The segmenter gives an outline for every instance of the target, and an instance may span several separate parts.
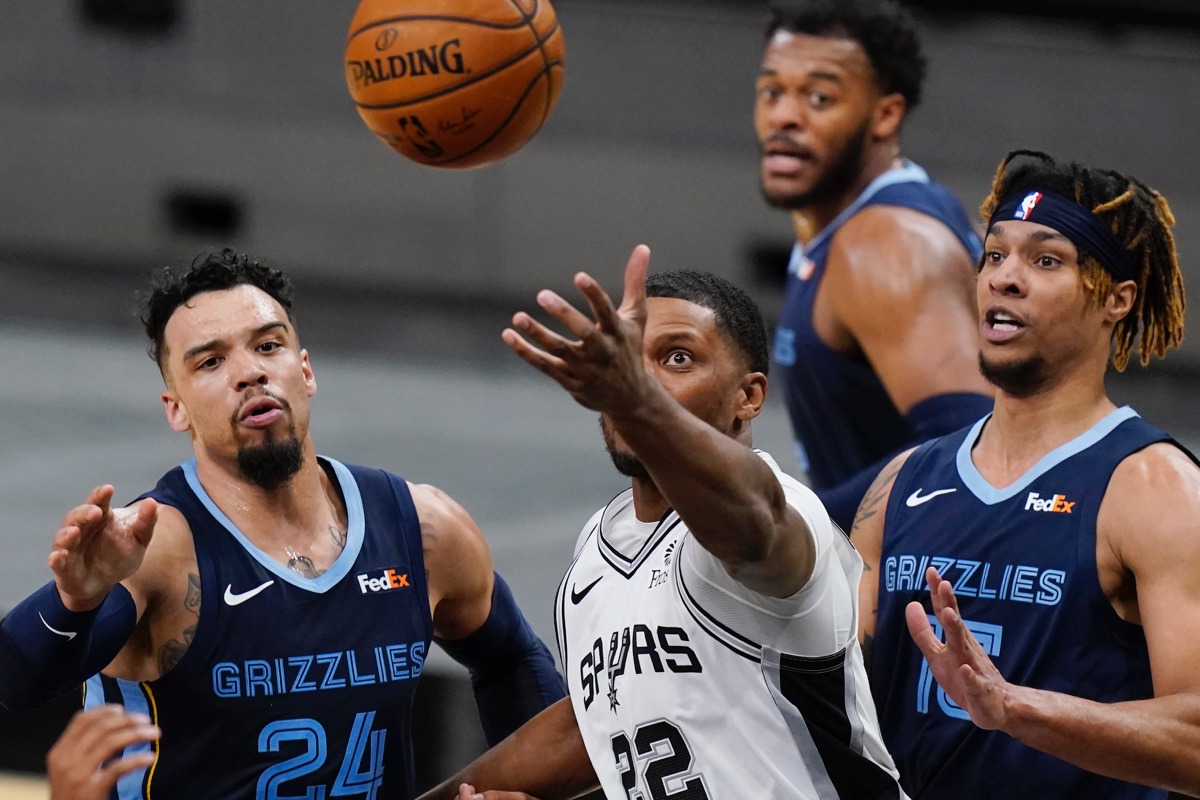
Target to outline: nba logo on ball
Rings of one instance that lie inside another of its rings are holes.
[[[345,61],[347,86],[363,121],[381,140],[406,157],[425,165],[463,169],[487,165],[516,152],[539,130],[549,116],[561,92],[565,56],[563,36],[554,11],[547,0],[362,0],[350,24]]]
[[[1043,196],[1041,192],[1029,192],[1023,199],[1019,207],[1014,214],[1014,218],[1023,220],[1027,219]]]

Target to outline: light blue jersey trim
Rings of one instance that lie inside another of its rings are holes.
[[[339,556],[325,573],[314,579],[307,578],[281,564],[254,545],[214,503],[200,482],[196,470],[195,457],[181,464],[187,481],[194,493],[216,520],[222,524],[254,559],[278,578],[302,589],[317,593],[323,593],[338,583],[349,571],[357,559],[363,541],[365,525],[361,494],[353,477],[347,468],[337,460],[320,456],[332,466],[339,482],[346,505],[348,518],[347,542]]]
[[[1038,478],[1067,459],[1091,447],[1103,439],[1124,421],[1140,416],[1131,408],[1127,406],[1113,410],[1086,432],[1053,450],[1043,457],[1013,483],[1003,488],[993,487],[981,474],[973,463],[971,452],[986,422],[991,418],[991,414],[976,422],[958,450],[956,461],[959,476],[968,489],[984,504],[993,505],[1016,496]]]
[[[797,275],[806,251],[811,252],[820,246],[835,233],[847,220],[861,209],[873,196],[886,187],[902,183],[915,183],[926,184],[931,182],[927,172],[917,164],[906,160],[903,166],[883,173],[872,181],[854,201],[838,215],[804,246],[797,242],[793,249],[789,265],[789,271]]]
[[[149,718],[154,719],[142,688],[138,683],[122,679],[116,679],[127,712],[142,714]],[[116,786],[116,793],[118,800],[143,800],[144,796],[142,789],[145,776],[148,768],[141,768],[125,774],[118,779]],[[122,753],[123,758],[142,753],[154,751],[152,745],[148,741],[127,746]]]
[[[84,710],[95,708],[105,703],[103,686],[101,682],[101,676],[99,673],[87,679],[84,685]]]

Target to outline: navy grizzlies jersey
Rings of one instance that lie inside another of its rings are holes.
[[[843,224],[864,208],[880,205],[914,209],[944,223],[957,238],[973,262],[978,260],[983,248],[960,204],[946,188],[932,181],[922,168],[908,161],[904,167],[886,172],[870,183],[861,195],[805,246],[796,243],[789,266],[785,299],[773,347],[772,360],[778,365],[795,437],[798,461],[818,491],[838,484],[914,440],[915,432],[894,405],[866,357],[840,354],[822,340],[813,327],[813,308],[834,237]]]
[[[405,481],[387,473],[322,459],[322,464],[341,493],[348,515],[347,544],[327,572],[311,580],[280,564],[255,547],[213,503],[197,478],[194,459],[170,472],[146,495],[183,512],[195,541],[202,601],[194,640],[177,665],[159,680],[141,683],[96,676],[85,684],[85,706],[114,701],[151,716],[163,731],[153,767],[122,777],[114,795],[122,800],[134,798],[252,798],[256,800],[410,797],[413,772],[409,718],[413,696],[432,633],[417,513]]]
[[[914,599],[931,609],[924,571],[932,565],[953,585],[964,621],[1008,681],[1106,703],[1149,698],[1154,694],[1143,628],[1119,618],[1100,587],[1096,555],[1096,518],[1114,469],[1129,455],[1170,438],[1127,407],[1115,410],[1081,436],[1049,453],[1006,489],[993,488],[976,469],[970,454],[987,418],[968,429],[924,444],[911,455],[897,476],[886,510],[880,570],[879,603],[871,682],[885,741],[896,760],[904,787],[915,798],[955,797],[1038,798],[1164,798],[1164,792],[1095,775],[1028,747],[1004,733],[979,730],[939,687],[906,629],[905,606]],[[942,637],[940,626],[930,613],[935,632]]]

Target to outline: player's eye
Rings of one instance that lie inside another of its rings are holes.
[[[679,350],[673,350],[666,356],[665,363],[670,366],[687,366],[693,362],[692,356],[685,351]]]
[[[758,96],[760,100],[771,102],[776,100],[780,97],[782,93],[778,86],[771,85],[759,86],[758,92]]]
[[[210,356],[202,361],[197,365],[197,369],[202,370],[211,370],[221,363],[221,358],[217,356]]]
[[[259,345],[258,349],[263,352],[270,352],[278,349],[283,346],[278,341],[266,341]]]
[[[1046,268],[1053,268],[1061,264],[1061,260],[1053,256],[1048,255],[1044,255],[1037,258],[1035,262],[1039,267]]]
[[[815,91],[809,94],[809,102],[812,107],[818,109],[822,109],[831,106],[834,102],[834,98],[826,93]]]

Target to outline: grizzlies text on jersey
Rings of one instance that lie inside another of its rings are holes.
[[[432,630],[417,512],[404,480],[379,470],[348,466],[323,458],[322,465],[342,495],[348,518],[347,544],[329,569],[317,578],[307,578],[275,561],[252,544],[215,505],[197,478],[194,459],[165,475],[149,496],[182,512],[191,528],[199,567],[200,615],[193,641],[176,666],[158,680],[140,683],[96,675],[85,684],[85,707],[114,702],[151,716],[162,731],[153,766],[121,777],[115,794],[119,798],[252,798],[258,800],[409,797],[413,773],[410,725],[411,700],[429,647]]]
[[[1148,698],[1154,694],[1143,628],[1120,618],[1101,589],[1097,569],[1096,518],[1114,469],[1130,454],[1170,438],[1127,407],[1115,410],[1085,433],[1047,454],[1024,475],[1003,489],[989,485],[975,466],[970,453],[989,417],[958,433],[928,442],[912,453],[897,475],[886,509],[880,565],[878,614],[871,678],[884,737],[900,768],[901,782],[913,797],[1162,798],[1162,791],[1098,776],[1034,749],[1001,732],[979,730],[940,688],[905,627],[905,606],[912,601],[931,603],[924,573],[930,565],[952,583],[964,622],[1008,681],[1107,703]],[[942,635],[937,619],[930,614],[935,633]]]

